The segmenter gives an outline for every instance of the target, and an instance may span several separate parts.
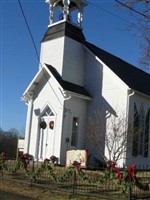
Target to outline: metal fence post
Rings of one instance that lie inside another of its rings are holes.
[[[33,186],[33,182],[34,182],[33,178],[34,168],[34,159],[32,162],[32,174],[30,180],[30,186]]]
[[[127,200],[131,200],[131,187],[129,187],[128,190],[128,196]]]
[[[1,179],[3,179],[3,169],[1,169]]]
[[[73,173],[73,195],[77,194],[77,179],[76,168]]]

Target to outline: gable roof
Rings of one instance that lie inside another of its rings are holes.
[[[41,80],[45,75],[46,71],[48,73],[51,73],[60,85],[64,90],[72,92],[82,96],[84,96],[85,99],[90,100],[91,98],[90,96],[84,87],[68,82],[63,80],[54,67],[50,66],[52,65],[45,64],[45,66],[40,69],[35,76],[29,85],[26,89],[22,96],[22,100],[26,102],[28,102],[29,96],[32,95],[33,92],[38,85]]]
[[[85,42],[84,45],[101,60],[113,71],[116,75],[132,89],[147,95],[150,96],[150,75],[147,73],[141,70],[119,58],[103,50],[88,42]]]
[[[85,88],[79,85],[63,80],[62,78],[54,67],[50,66],[52,65],[45,64],[49,70],[53,75],[55,78],[59,83],[62,87],[63,89],[71,92],[80,94],[85,96],[90,97],[89,93],[87,92]]]
[[[90,43],[86,41],[83,33],[82,30],[68,22],[62,20],[57,24],[54,25],[56,26],[50,26],[45,34],[43,40],[42,38],[42,42],[44,42],[48,40],[52,40],[63,36],[67,36],[83,44],[84,45],[103,62],[119,77],[122,81],[128,85],[128,87],[132,89],[147,95],[150,96],[150,75],[147,73],[141,70],[121,59],[109,53]],[[72,83],[65,83],[63,82],[64,85],[69,85]],[[70,86],[65,86],[68,87]]]

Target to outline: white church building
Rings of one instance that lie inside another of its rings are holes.
[[[41,42],[40,61],[39,70],[23,94],[22,98],[28,106],[25,135],[24,153],[32,154],[36,160],[42,161],[46,158],[50,158],[53,155],[57,157],[60,164],[65,165],[66,159],[66,152],[73,149],[80,150],[88,149],[90,162],[94,164],[95,159],[103,161],[102,157],[90,143],[96,145],[97,139],[90,128],[90,120],[93,119],[96,128],[98,123],[106,128],[97,128],[97,135],[103,135],[99,145],[103,146],[102,152],[107,158],[109,153],[106,147],[105,135],[109,133],[110,129],[107,125],[112,118],[118,119],[124,113],[126,125],[132,124],[133,133],[137,127],[143,127],[141,131],[126,140],[125,149],[121,154],[118,160],[120,166],[134,164],[138,165],[143,164],[150,167],[150,75],[115,56],[86,41],[82,28],[83,10],[87,4],[86,0],[45,0],[49,6],[50,16],[50,23],[46,32]],[[55,15],[58,15],[57,8],[61,14],[58,21],[55,21]],[[88,139],[89,134],[93,135],[93,139]],[[76,17],[76,22],[72,17],[73,13]],[[103,116],[102,120],[98,119],[98,116]]]

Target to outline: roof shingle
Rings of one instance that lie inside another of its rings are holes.
[[[81,86],[64,80],[62,78],[58,73],[55,68],[50,65],[46,64],[47,67],[59,83],[62,87],[63,89],[69,91],[79,94],[89,97],[90,97],[90,96],[84,87]]]
[[[140,92],[149,96],[150,96],[150,75],[147,73],[141,70],[119,58],[103,50],[88,42],[85,42],[85,46],[101,60],[115,73],[118,77],[128,85],[131,89],[136,90]]]

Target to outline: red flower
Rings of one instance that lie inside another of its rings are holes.
[[[74,161],[72,165],[76,167],[77,167],[78,170],[82,169],[81,168],[81,163],[80,163],[76,161]]]
[[[108,169],[114,171],[116,171],[117,168],[115,167],[116,163],[113,161],[111,161],[108,166]]]
[[[128,174],[130,180],[133,180],[135,175],[135,165],[130,166],[127,170]]]
[[[85,149],[86,153],[88,153],[88,148]]]
[[[110,170],[114,173],[116,173],[119,181],[123,180],[122,179],[122,174],[120,173],[120,169],[116,167],[116,163],[113,161],[111,161],[108,166],[108,170]]]
[[[33,156],[27,153],[25,154],[23,154],[20,158],[20,160],[23,164],[25,169],[27,169],[28,163],[29,165],[29,160],[33,158]]]
[[[118,180],[121,181],[122,179],[122,174],[120,173],[118,173]]]
[[[118,178],[118,180],[121,181],[122,179],[122,174],[121,174],[119,169],[117,168],[116,167],[116,171]]]
[[[6,160],[6,155],[3,151],[1,154],[3,162],[4,161]]]
[[[111,161],[109,165],[111,168],[115,168],[116,163],[113,161]]]
[[[29,158],[29,154],[27,153],[25,154],[24,155],[25,159],[28,159]]]

